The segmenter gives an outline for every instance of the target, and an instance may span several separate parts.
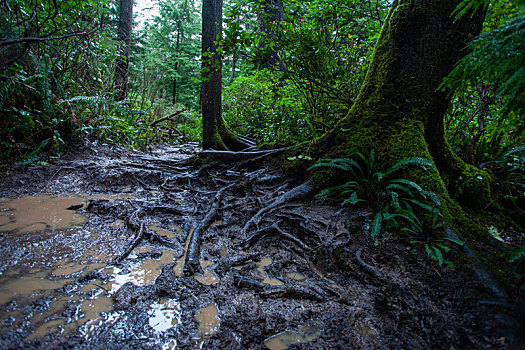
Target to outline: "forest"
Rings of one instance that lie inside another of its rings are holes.
[[[7,349],[73,348],[78,349],[198,349],[467,348],[522,349],[525,338],[525,0],[103,0],[0,0],[0,347]]]

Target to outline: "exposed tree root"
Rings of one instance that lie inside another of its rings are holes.
[[[115,259],[115,264],[120,264],[124,259],[128,257],[135,247],[140,243],[144,236],[144,224],[142,221],[139,225],[139,228],[133,240],[126,250],[125,252]],[[127,221],[127,224],[128,228],[135,228],[136,224],[132,223],[133,220],[134,222],[134,218],[138,218],[138,213],[139,215],[140,210],[138,210],[133,214],[131,219]]]
[[[260,229],[255,232],[249,237],[239,243],[238,246],[240,246],[246,249],[250,247],[258,241],[268,234],[274,229],[275,229],[275,224],[267,226],[266,226]]]
[[[221,189],[216,195],[211,209],[191,234],[186,254],[183,272],[185,276],[191,276],[197,273],[203,273],[202,269],[200,266],[200,248],[202,237],[202,235],[211,224],[217,214],[224,192],[228,189],[236,185],[237,184],[232,184]]]
[[[257,212],[244,226],[241,231],[241,236],[245,238],[252,225],[257,225],[266,214],[272,210],[284,204],[293,200],[305,198],[314,193],[315,189],[314,185],[309,181],[307,181],[302,184],[294,188],[277,198],[270,204],[264,207]]]
[[[471,250],[466,243],[462,245],[465,253],[465,254],[469,259],[471,263],[474,267],[474,273],[478,279],[483,285],[487,289],[502,302],[508,303],[508,297],[497,281],[484,267],[481,261],[475,252]],[[453,231],[449,228],[447,228],[446,233],[446,237],[453,239],[459,239],[458,235]]]
[[[242,255],[230,258],[224,258],[219,261],[216,265],[214,270],[217,275],[221,278],[226,275],[227,271],[228,271],[233,267],[243,265],[249,261],[258,258],[262,253],[252,253],[250,254]]]
[[[336,295],[340,299],[338,294],[332,291],[329,294],[324,291],[324,289],[316,285],[299,283],[293,284],[287,284],[280,286],[273,286],[258,281],[254,279],[239,275],[234,275],[234,283],[236,287],[248,289],[258,292],[261,297],[267,298],[271,297],[301,299],[307,299],[322,302],[331,299],[331,295]]]
[[[296,237],[282,230],[278,225],[280,221],[268,226],[264,227],[258,230],[248,238],[239,243],[239,245],[245,248],[248,248],[266,236],[271,233],[275,233],[279,235],[283,238],[292,242],[302,249],[304,251],[311,251],[312,249],[306,244]]]
[[[255,151],[251,152],[241,151],[237,152],[233,151],[211,150],[205,150],[199,153],[200,156],[209,157],[219,160],[223,162],[236,163],[242,161],[255,158],[262,156],[274,156],[281,153],[285,152],[289,148],[279,148],[281,149],[267,150]]]
[[[356,260],[361,267],[367,272],[376,278],[380,280],[386,280],[386,277],[370,265],[363,261],[362,257],[361,259],[361,254],[364,248],[360,248],[357,252],[355,256],[356,256]]]

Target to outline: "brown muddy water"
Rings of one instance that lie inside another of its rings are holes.
[[[160,274],[162,266],[173,262],[174,250],[160,249],[160,258],[146,259],[130,265],[125,271],[111,264],[111,260],[116,255],[106,247],[112,244],[112,240],[100,241],[100,228],[84,229],[83,225],[87,222],[87,216],[75,212],[87,205],[90,200],[108,199],[129,199],[134,197],[127,195],[54,195],[41,194],[12,199],[0,198],[0,232],[4,240],[20,240],[22,253],[14,256],[13,266],[3,268],[0,277],[0,305],[11,304],[14,310],[0,317],[0,323],[10,324],[7,329],[14,329],[21,321],[29,320],[34,331],[24,338],[27,342],[55,332],[63,334],[79,331],[87,335],[92,332],[99,322],[112,317],[113,303],[111,296],[127,282],[137,285],[151,285]],[[148,323],[155,333],[162,333],[180,323],[180,305],[176,300],[164,299],[151,304]],[[103,280],[95,280],[78,286],[72,285],[76,280],[98,271],[106,276]],[[45,309],[25,314],[23,310],[39,299],[46,301]],[[178,230],[171,231],[152,224],[151,229],[168,238],[173,238]],[[150,253],[153,247],[144,246],[134,250],[130,257]],[[203,324],[203,335],[207,335],[214,328],[207,324],[213,320],[213,316],[208,316]],[[211,274],[202,277],[202,283],[215,283],[214,278]],[[74,308],[74,313],[68,318],[61,316],[66,308]],[[109,225],[114,228],[123,228],[123,223],[118,220]],[[62,236],[57,245],[49,244],[57,236]],[[203,268],[207,267],[209,262],[203,262]]]

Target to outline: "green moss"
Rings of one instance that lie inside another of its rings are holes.
[[[216,129],[215,128],[214,132],[207,137],[203,139],[203,149],[228,150],[218,130]]]

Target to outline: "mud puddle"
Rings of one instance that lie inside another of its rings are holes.
[[[134,196],[117,194],[77,195],[59,195],[41,194],[13,199],[0,198],[0,233],[6,240],[5,247],[13,248],[17,246],[14,241],[19,241],[22,254],[14,254],[17,258],[12,267],[0,273],[0,307],[12,310],[5,318],[0,317],[0,324],[8,325],[7,330],[19,329],[22,323],[29,320],[31,328],[24,340],[29,342],[55,332],[67,335],[86,325],[84,332],[90,333],[100,320],[110,317],[113,310],[111,295],[127,282],[137,285],[150,285],[160,275],[161,267],[173,261],[174,251],[166,249],[156,250],[154,258],[137,260],[137,256],[150,254],[154,247],[146,246],[135,249],[129,258],[135,261],[123,268],[112,266],[112,259],[116,256],[105,248],[116,241],[110,236],[104,236],[103,228],[83,228],[88,219],[87,214],[80,214],[77,210],[86,207],[90,200],[132,199]],[[177,323],[176,310],[181,307],[173,300],[163,300],[151,305],[150,326],[158,332],[163,332]],[[174,232],[152,225],[153,230],[169,238],[174,236]],[[95,274],[104,275],[103,279],[86,279],[87,283],[78,283],[79,279]],[[123,223],[118,220],[109,225],[113,231],[124,229]],[[35,310],[34,304],[42,304],[39,310]]]
[[[291,345],[311,342],[320,336],[322,331],[322,325],[319,321],[309,320],[306,324],[298,326],[297,330],[288,330],[271,337],[265,340],[264,344],[271,350],[282,350],[286,349]]]

